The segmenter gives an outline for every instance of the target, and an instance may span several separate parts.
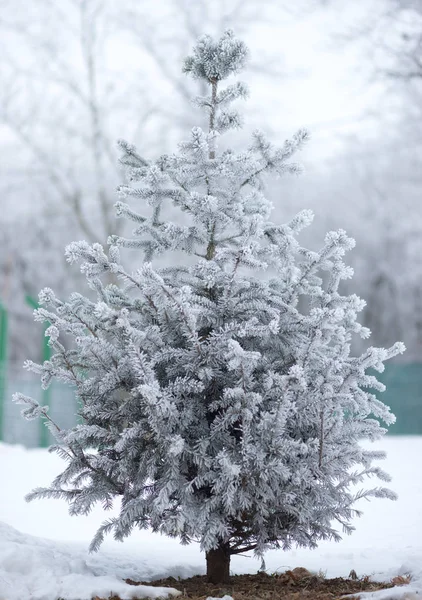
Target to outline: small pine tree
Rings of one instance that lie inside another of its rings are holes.
[[[180,144],[178,154],[161,156],[156,162],[145,162],[130,144],[120,142],[129,183],[119,188],[120,197],[133,199],[133,204],[116,203],[117,215],[136,223],[132,239],[110,237],[108,254],[100,244],[73,243],[65,249],[69,263],[81,261],[81,269],[97,298],[95,302],[76,292],[64,303],[49,289],[42,290],[35,319],[51,323],[46,333],[55,355],[41,366],[28,361],[26,367],[40,374],[44,389],[55,378],[75,387],[83,423],[62,431],[36,401],[17,393],[15,401],[26,404],[26,418],[43,417],[59,442],[53,449],[69,463],[49,488],[36,488],[27,499],[50,497],[67,499],[72,515],[87,514],[97,501],[109,510],[115,497],[121,497],[120,515],[106,521],[95,535],[90,549],[97,550],[108,531],[122,541],[136,526],[179,538],[183,544],[197,540],[206,554],[208,580],[212,582],[228,581],[230,556],[253,549],[259,557],[269,548],[288,548],[293,544],[314,548],[320,539],[341,539],[333,521],[349,534],[356,500],[372,497],[396,497],[381,486],[356,492],[352,486],[370,475],[389,481],[387,474],[371,464],[384,454],[360,448],[360,439],[378,439],[385,431],[378,421],[395,422],[392,413],[372,392],[385,388],[367,369],[383,370],[383,361],[405,350],[401,343],[389,349],[369,348],[361,357],[350,356],[351,335],[370,333],[355,320],[365,303],[356,296],[341,296],[338,284],[353,274],[341,258],[355,244],[342,230],[328,233],[321,251],[313,252],[298,245],[297,234],[313,220],[310,211],[303,211],[283,226],[269,221],[272,206],[262,193],[265,175],[295,173],[299,168],[288,160],[308,139],[303,130],[276,150],[261,132],[254,132],[252,145],[244,152],[218,151],[219,136],[240,126],[240,116],[230,106],[235,99],[247,97],[247,87],[240,82],[221,88],[221,82],[244,67],[248,49],[228,31],[216,42],[206,36],[199,40],[183,71],[209,84],[210,94],[195,101],[209,116],[209,131],[193,128],[187,141]],[[123,267],[118,248],[143,250],[146,259],[134,273]],[[164,221],[161,212],[168,201],[187,215],[183,225]],[[151,263],[161,254],[186,256],[186,260],[161,268]],[[141,215],[136,206],[145,202],[150,207]],[[59,337],[74,339],[70,350]]]

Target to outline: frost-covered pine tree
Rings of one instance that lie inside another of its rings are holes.
[[[49,488],[35,489],[27,498],[63,498],[69,502],[71,515],[87,514],[97,501],[109,510],[117,496],[122,500],[118,516],[107,520],[93,538],[92,549],[97,550],[107,532],[122,540],[135,528],[149,528],[185,542],[198,541],[206,554],[208,578],[213,582],[227,581],[231,555],[252,550],[260,557],[269,548],[289,548],[292,544],[313,547],[322,539],[340,539],[336,524],[349,534],[357,500],[373,496],[394,498],[394,493],[380,486],[358,492],[354,485],[373,475],[387,481],[389,476],[371,463],[384,454],[361,449],[361,439],[377,439],[385,432],[378,420],[390,425],[395,418],[373,392],[384,388],[367,369],[383,370],[383,361],[405,350],[401,343],[389,349],[370,348],[361,356],[350,356],[351,336],[370,334],[356,320],[365,303],[356,296],[341,296],[339,283],[353,274],[343,262],[343,254],[355,244],[342,230],[328,233],[321,251],[306,250],[297,242],[297,234],[313,220],[310,211],[302,211],[284,226],[270,221],[272,206],[263,193],[265,176],[296,172],[298,167],[289,160],[308,138],[303,130],[275,149],[261,132],[254,132],[251,146],[242,152],[218,151],[219,138],[242,123],[231,102],[248,95],[242,82],[223,86],[223,81],[240,70],[247,59],[247,48],[228,31],[217,41],[203,36],[185,62],[184,72],[209,84],[209,95],[195,99],[210,119],[208,132],[195,127],[176,153],[148,163],[128,143],[120,142],[129,183],[120,187],[116,214],[135,223],[133,238],[111,237],[107,253],[100,244],[72,243],[66,250],[69,263],[80,262],[96,301],[75,292],[66,302],[58,299],[50,289],[42,290],[36,320],[50,322],[47,332],[54,355],[42,365],[27,363],[26,367],[40,374],[44,389],[55,378],[75,387],[83,423],[63,431],[34,400],[17,393],[15,400],[26,404],[25,417],[43,417],[58,440],[54,448],[68,463]],[[140,250],[139,269],[133,272],[123,267],[118,248]],[[166,222],[162,215],[168,202],[185,214],[181,223]],[[158,268],[155,258],[165,253],[171,266]],[[70,350],[61,338],[74,339]],[[110,285],[110,274],[120,283]]]

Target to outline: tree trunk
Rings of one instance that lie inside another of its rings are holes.
[[[229,583],[230,567],[230,551],[229,544],[220,543],[220,545],[216,548],[206,552],[207,574],[207,581],[214,584],[223,583]]]

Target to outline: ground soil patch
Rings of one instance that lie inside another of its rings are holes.
[[[179,580],[172,577],[152,582],[137,582],[130,580],[125,580],[132,585],[148,585],[174,588],[181,591],[183,597],[193,600],[204,600],[208,597],[221,598],[225,595],[231,596],[236,600],[299,600],[303,599],[312,600],[333,600],[338,599],[347,594],[355,594],[357,598],[359,593],[364,591],[368,592],[393,587],[393,583],[378,582],[370,581],[369,577],[355,578],[336,578],[330,579],[313,574],[302,568],[297,568],[281,574],[270,575],[265,573],[260,573],[253,575],[236,575],[231,577],[229,583],[225,585],[216,585],[207,583],[205,576],[197,576],[187,579]]]

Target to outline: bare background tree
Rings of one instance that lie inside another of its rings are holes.
[[[50,285],[63,294],[75,286],[72,281],[76,275],[69,270],[63,275],[63,246],[74,239],[105,242],[110,233],[121,233],[122,222],[114,218],[115,188],[121,177],[118,167],[117,138],[124,137],[152,156],[171,150],[181,133],[198,121],[194,110],[186,112],[186,99],[197,93],[190,82],[174,69],[175,55],[181,62],[195,39],[205,31],[215,33],[233,25],[240,32],[265,21],[265,4],[249,0],[208,3],[204,1],[168,0],[161,2],[124,0],[118,5],[108,0],[68,0],[58,3],[47,0],[36,0],[32,5],[29,19],[27,2],[2,0],[1,5],[0,28],[1,65],[0,118],[3,148],[6,160],[1,167],[1,192],[8,216],[0,242],[6,250],[0,259],[3,300],[9,303],[11,322],[11,360],[21,359],[22,344],[38,352],[39,334],[24,299],[27,294],[35,296],[43,285]],[[263,76],[280,68],[280,60],[276,61],[260,56],[261,66],[252,62],[252,68]]]
[[[122,221],[114,219],[115,187],[121,181],[115,140],[122,137],[135,144],[145,157],[173,151],[180,137],[201,118],[194,107],[186,111],[186,102],[199,90],[173,66],[188,53],[195,38],[206,32],[217,34],[231,26],[253,49],[249,75],[255,92],[248,107],[248,130],[267,119],[266,128],[276,140],[291,135],[297,126],[308,126],[314,139],[302,156],[306,174],[296,180],[282,180],[271,191],[279,220],[287,219],[304,206],[313,208],[317,217],[309,244],[318,247],[327,228],[343,227],[358,240],[352,258],[356,271],[354,286],[370,305],[363,318],[373,331],[373,344],[386,345],[403,338],[409,348],[406,359],[421,360],[422,348],[420,239],[422,231],[421,212],[419,208],[422,86],[422,6],[419,2],[391,0],[360,0],[347,6],[330,1],[268,2],[229,0],[161,0],[123,0],[118,4],[111,0],[33,0],[29,11],[25,0],[0,0],[0,144],[4,158],[0,167],[0,192],[4,209],[0,219],[0,298],[10,306],[11,359],[18,362],[30,352],[39,359],[41,334],[24,299],[26,295],[36,296],[41,287],[50,286],[64,296],[78,285],[76,270],[64,268],[63,247],[75,238],[105,243],[109,233],[121,233]],[[309,95],[305,83],[315,77],[312,35],[322,39],[326,72],[319,70],[314,92],[323,89],[319,103],[332,102],[329,82],[336,80],[338,91],[350,86],[336,102],[349,101],[343,117],[329,116],[320,122],[294,121],[295,104],[303,104],[310,114],[317,99]],[[290,28],[301,25],[301,43],[291,47]],[[259,106],[267,106],[266,115],[256,115]]]
[[[422,131],[422,3],[418,0],[372,0],[358,3],[364,10],[357,10],[355,20],[343,21],[338,7],[339,27],[329,43],[339,49],[354,47],[356,51],[355,71],[363,75],[362,82],[365,88],[373,90],[373,99],[367,106],[368,127],[348,136],[345,147],[337,156],[336,165],[340,165],[341,178],[334,178],[331,188],[347,215],[348,231],[357,238],[357,250],[354,254],[354,263],[362,297],[368,300],[369,307],[364,313],[365,324],[373,331],[373,343],[382,345],[396,336],[407,341],[406,361],[420,361],[422,354],[421,321],[422,277],[421,261],[422,239],[422,212],[420,208]],[[335,217],[340,213],[334,210],[331,214]],[[334,3],[328,3],[335,10]]]

